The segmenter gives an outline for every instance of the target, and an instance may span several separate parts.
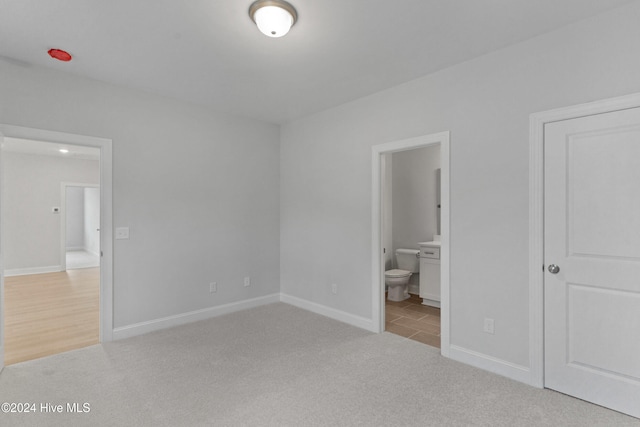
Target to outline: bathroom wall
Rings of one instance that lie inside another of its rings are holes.
[[[393,227],[393,154],[389,153],[382,156],[382,171],[381,175],[383,180],[382,193],[383,191],[383,198],[382,225],[383,231],[382,235],[384,252],[384,270],[394,269]]]
[[[392,158],[392,191],[393,197],[391,201],[392,217],[392,255],[397,248],[419,249],[418,242],[432,240],[437,228],[436,171],[440,166],[440,146],[431,146],[389,154]],[[409,292],[413,294],[419,294],[419,275],[415,274],[410,277]],[[394,258],[393,267],[398,267]]]
[[[401,248],[418,249],[418,242],[431,241],[437,230],[436,171],[440,166],[440,146],[431,146],[412,150],[393,153],[393,249]]]

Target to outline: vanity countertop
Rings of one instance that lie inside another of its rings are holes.
[[[441,242],[439,241],[430,241],[428,242],[420,242],[417,244],[421,247],[425,246],[428,247],[441,247]]]

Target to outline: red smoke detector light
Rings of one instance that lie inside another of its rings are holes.
[[[69,62],[72,58],[72,56],[67,52],[63,50],[57,49],[51,49],[47,52],[52,58],[65,62]]]

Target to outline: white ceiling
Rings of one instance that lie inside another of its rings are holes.
[[[268,38],[259,32],[247,14],[251,0],[0,0],[0,57],[24,65],[35,64],[210,106],[218,110],[277,123],[281,123],[359,98],[603,12],[634,0],[291,0],[299,14],[299,20],[288,35],[279,39]],[[54,62],[45,52],[52,47],[65,49],[75,57],[71,63]]]

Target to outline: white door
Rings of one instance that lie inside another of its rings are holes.
[[[545,387],[553,389],[640,418],[640,107],[546,124],[544,136],[545,167],[544,198],[545,209],[544,226],[545,282],[544,286],[545,314]],[[551,271],[554,265],[559,269],[555,274]]]

